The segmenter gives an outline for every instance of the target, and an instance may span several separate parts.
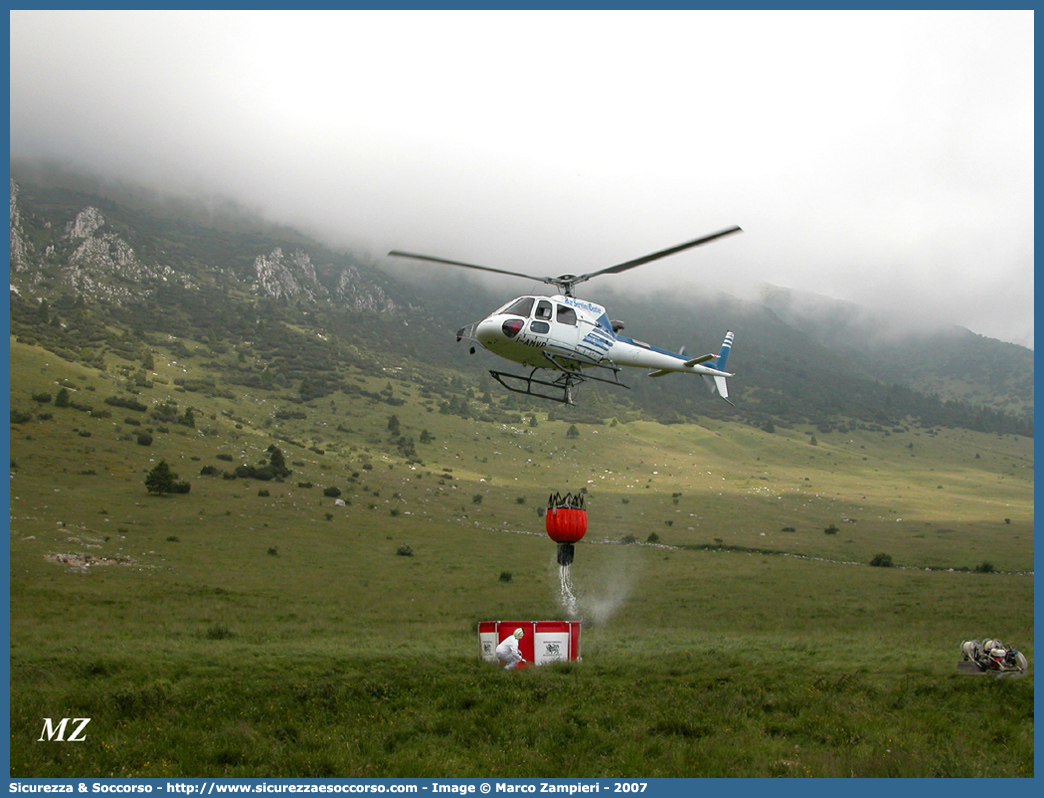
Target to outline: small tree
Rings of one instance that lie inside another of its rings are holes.
[[[566,437],[572,439],[578,438],[580,434],[578,429],[575,425],[571,425],[567,431]]]
[[[145,479],[145,485],[149,493],[155,493],[158,495],[175,492],[178,475],[171,471],[170,467],[164,460],[160,460],[152,470],[147,475]]]
[[[278,481],[290,475],[292,472],[286,465],[285,455],[282,452],[274,443],[267,448],[270,455],[270,460],[269,464],[273,475]]]

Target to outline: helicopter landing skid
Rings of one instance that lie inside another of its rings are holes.
[[[554,376],[550,379],[537,379],[535,374],[543,369],[537,366],[526,376],[493,370],[489,371],[490,375],[509,391],[554,401],[573,406],[572,388],[590,379],[625,388],[629,387],[616,380],[612,380],[558,367],[552,372]],[[550,361],[555,362],[553,358],[549,356]],[[544,392],[542,388],[549,389]]]
[[[537,379],[534,374],[541,369],[535,369],[527,376],[507,373],[494,370],[489,371],[490,375],[509,391],[572,405],[572,388],[585,380],[583,376],[570,372],[561,372],[552,380]],[[541,388],[547,388],[547,392],[542,391]]]

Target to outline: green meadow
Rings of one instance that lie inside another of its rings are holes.
[[[778,427],[774,433],[736,423],[661,424],[639,421],[578,424],[549,420],[543,406],[507,424],[442,413],[429,388],[453,376],[408,363],[348,374],[361,393],[291,403],[280,391],[236,386],[231,392],[187,390],[195,361],[156,356],[155,370],[133,396],[145,406],[192,410],[192,426],[103,401],[129,392],[117,362],[104,373],[11,341],[11,776],[16,777],[614,777],[1033,777],[1033,439],[918,426],[832,432]],[[508,673],[478,658],[479,620],[566,618],[561,572],[540,515],[549,493],[586,490],[589,527],[569,571],[583,624],[581,660]],[[960,641],[996,636],[1027,654],[1031,673],[1011,681],[957,674]],[[39,741],[44,718],[91,718],[81,744]],[[293,473],[281,481],[226,477],[238,466],[267,464],[275,444]],[[161,459],[192,487],[187,494],[150,495],[144,479]],[[417,442],[415,456],[396,446],[392,425]],[[73,404],[55,406],[63,387]],[[883,553],[891,567],[870,566]]]

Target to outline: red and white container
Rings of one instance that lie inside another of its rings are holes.
[[[581,659],[580,652],[581,621],[493,621],[478,623],[479,651],[482,658],[491,662],[497,662],[495,651],[498,644],[517,629],[522,628],[525,633],[519,642],[519,651],[527,662],[538,665],[556,661],[577,661]]]

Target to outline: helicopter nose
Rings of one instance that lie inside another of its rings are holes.
[[[516,337],[525,325],[524,319],[516,318],[490,317],[477,324],[476,333],[476,338],[485,346]]]

